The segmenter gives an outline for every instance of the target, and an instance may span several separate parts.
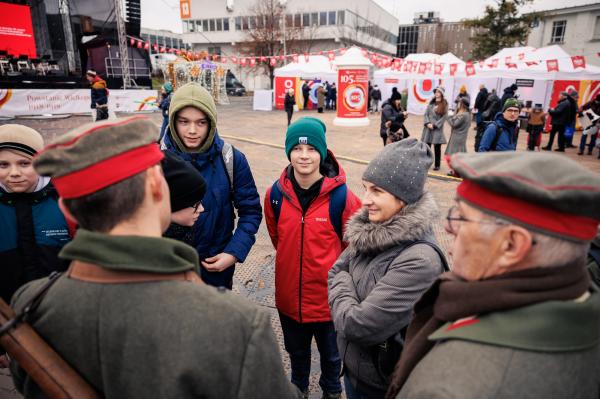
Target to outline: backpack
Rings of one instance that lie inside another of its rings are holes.
[[[375,345],[371,347],[371,355],[373,363],[380,377],[389,384],[391,375],[401,355],[405,339],[408,325],[399,332],[391,336],[382,343]],[[442,262],[443,273],[450,271],[447,261],[443,252],[436,244],[423,240],[419,240],[409,243],[401,249],[398,254],[413,246],[419,244],[424,244],[428,245],[437,252]],[[388,264],[384,273],[387,273]]]
[[[233,146],[225,141],[222,148],[222,160],[224,164],[229,182],[230,189],[230,193],[233,194],[234,190],[234,153]]]
[[[492,124],[495,126],[496,133],[495,134],[494,138],[491,143],[488,152],[491,152],[496,151],[497,145],[500,138],[503,132],[503,129],[499,129],[499,128],[498,124],[494,121],[490,121],[492,122],[486,122],[484,125],[483,133],[484,132],[486,131],[488,126]],[[478,147],[477,150],[478,152]]]
[[[336,187],[330,192],[329,213],[330,221],[333,226],[341,242],[343,239],[343,231],[342,215],[346,204],[347,190],[347,186],[345,183]],[[269,199],[275,218],[275,220],[278,224],[283,197],[283,193],[279,181],[275,181],[271,188]]]

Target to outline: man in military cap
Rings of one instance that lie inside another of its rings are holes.
[[[34,166],[39,174],[52,177],[61,198],[58,203],[67,217],[77,222],[80,227],[74,240],[62,250],[60,256],[71,261],[68,271],[56,280],[28,320],[39,334],[105,398],[235,398],[300,397],[300,392],[287,381],[267,313],[231,294],[203,284],[198,277],[198,255],[194,249],[178,241],[161,238],[171,219],[169,190],[160,166],[163,155],[156,143],[159,131],[149,119],[138,116],[121,120],[85,125],[61,137],[38,154]],[[19,312],[47,280],[35,280],[18,291],[13,298],[13,306]],[[37,397],[39,391],[32,379],[18,370],[13,363],[17,387],[28,397]]]
[[[541,398],[599,398],[600,292],[591,282],[585,263],[590,242],[595,237],[600,217],[600,177],[570,160],[546,153],[524,153],[457,154],[451,158],[451,167],[465,179],[458,185],[456,205],[449,210],[446,228],[454,237],[451,253],[454,261],[452,271],[441,275],[416,305],[402,355],[393,376],[387,398]]]

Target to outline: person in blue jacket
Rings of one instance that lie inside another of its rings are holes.
[[[247,160],[243,153],[224,142],[217,133],[217,113],[215,104],[209,92],[197,83],[189,83],[176,90],[172,97],[169,112],[169,128],[164,140],[164,148],[191,163],[199,170],[207,184],[207,191],[203,200],[204,211],[199,217],[194,226],[194,244],[201,262],[201,277],[207,284],[232,289],[233,276],[236,263],[244,261],[255,241],[255,237],[262,219],[262,209],[258,192]],[[227,165],[232,165],[232,176],[228,173]],[[236,209],[238,221],[235,227]]]
[[[72,239],[68,224],[58,206],[58,196],[49,178],[39,176],[33,168],[32,157],[44,147],[42,136],[36,131],[26,126],[14,124],[7,124],[0,127],[0,298],[9,303],[12,295],[20,286],[30,281],[47,276],[54,271],[62,271],[66,269],[67,263],[58,258],[58,252]]]
[[[502,112],[497,113],[493,121],[487,125],[480,143],[479,152],[506,151],[515,151],[517,143],[517,132],[518,126],[517,124],[520,112],[520,102],[516,99],[512,98],[505,101]]]
[[[166,82],[161,88],[161,97],[159,101],[158,106],[161,110],[163,117],[163,121],[160,132],[160,136],[158,142],[161,143],[167,129],[169,121],[169,109],[172,96],[173,92],[173,87],[170,82]]]

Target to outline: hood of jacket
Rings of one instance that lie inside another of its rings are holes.
[[[99,76],[95,76],[91,84],[91,87],[94,89],[106,89],[107,85],[105,81],[101,78]]]
[[[171,99],[169,110],[169,128],[173,144],[182,152],[191,153],[202,153],[207,151],[212,145],[215,135],[217,123],[217,112],[215,103],[209,92],[196,83],[189,83],[184,85],[175,91]],[[185,146],[179,137],[176,130],[175,121],[176,116],[179,111],[189,106],[195,107],[204,113],[210,121],[210,126],[207,138],[201,147],[193,150]]]
[[[376,253],[384,251],[403,242],[420,240],[432,233],[433,225],[439,215],[439,211],[436,201],[431,193],[425,192],[417,202],[407,205],[397,214],[388,220],[380,223],[374,223],[369,220],[367,210],[363,209],[352,217],[348,222],[344,238],[348,243],[349,250],[354,253]]]
[[[507,121],[504,117],[502,112],[498,112],[495,117],[494,120],[499,126],[506,129],[515,128],[517,124],[517,121],[511,122]]]

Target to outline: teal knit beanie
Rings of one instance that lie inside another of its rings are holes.
[[[503,106],[502,112],[506,111],[509,108],[516,108],[520,110],[521,108],[519,101],[515,98],[510,98],[506,100]]]
[[[307,144],[313,146],[319,153],[321,158],[320,163],[322,164],[326,157],[327,153],[327,145],[325,136],[326,130],[326,125],[319,119],[312,117],[303,117],[291,124],[288,128],[286,133],[285,146],[286,155],[290,160],[290,153],[295,146],[299,144]]]

